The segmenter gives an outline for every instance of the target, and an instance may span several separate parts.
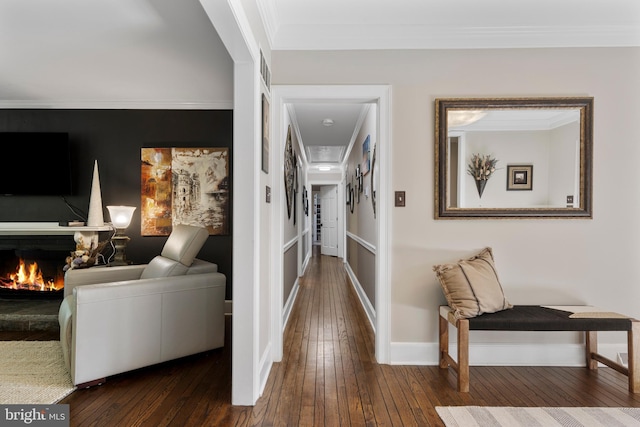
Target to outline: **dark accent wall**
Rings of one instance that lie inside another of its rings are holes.
[[[140,235],[140,173],[141,169],[140,150],[144,147],[229,147],[230,169],[233,163],[232,138],[233,114],[232,110],[114,110],[6,109],[0,111],[0,132],[68,132],[70,138],[74,194],[66,197],[68,202],[86,212],[89,204],[94,161],[98,160],[98,164],[105,221],[110,221],[106,205],[128,205],[137,207],[132,223],[126,231],[131,240],[127,248],[127,258],[134,263],[146,263],[160,253],[166,237]],[[61,197],[0,196],[0,222],[54,222],[76,218]],[[227,276],[226,299],[232,299],[231,274],[232,235],[224,236],[210,236],[198,257],[218,264],[220,272]],[[48,173],[55,173],[55,165],[51,164],[51,171],[34,171],[29,169],[29,147],[0,147],[4,152],[0,158],[0,168],[4,162],[19,162],[24,164],[24,176],[15,179],[46,179]],[[232,217],[233,182],[231,182],[230,221]]]

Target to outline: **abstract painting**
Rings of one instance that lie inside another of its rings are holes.
[[[362,155],[363,153],[362,162],[362,170],[361,172],[362,176],[366,175],[369,173],[370,169],[370,135],[367,135],[362,147]]]
[[[162,236],[169,235],[174,225],[179,224],[199,225],[207,228],[210,235],[229,235],[229,223],[230,185],[228,148],[142,148],[141,153],[141,235],[146,236]]]

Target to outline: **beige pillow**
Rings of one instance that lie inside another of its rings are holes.
[[[496,271],[491,248],[487,247],[476,255],[468,259],[461,260],[456,263],[437,265],[432,268],[439,280],[449,306],[452,308],[456,319],[474,317],[484,313],[492,313],[513,307],[506,299]]]

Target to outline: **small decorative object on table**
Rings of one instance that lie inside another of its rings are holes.
[[[497,159],[491,157],[491,155],[481,155],[476,153],[472,155],[470,162],[467,168],[467,173],[474,178],[480,198],[482,196],[486,183],[496,169]]]
[[[70,256],[65,259],[66,263],[62,270],[65,272],[70,269],[83,268],[87,268],[96,265],[96,261],[99,254],[101,254],[105,247],[110,242],[106,241],[99,242],[97,246],[93,248],[85,248],[78,245],[75,251],[70,252]]]

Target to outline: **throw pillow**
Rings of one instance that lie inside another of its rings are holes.
[[[433,268],[440,283],[448,303],[453,312],[456,319],[469,318],[485,313],[492,313],[513,307],[505,297],[502,287],[497,274],[491,248],[487,247],[476,255],[467,259],[460,260],[456,263],[437,265]]]

